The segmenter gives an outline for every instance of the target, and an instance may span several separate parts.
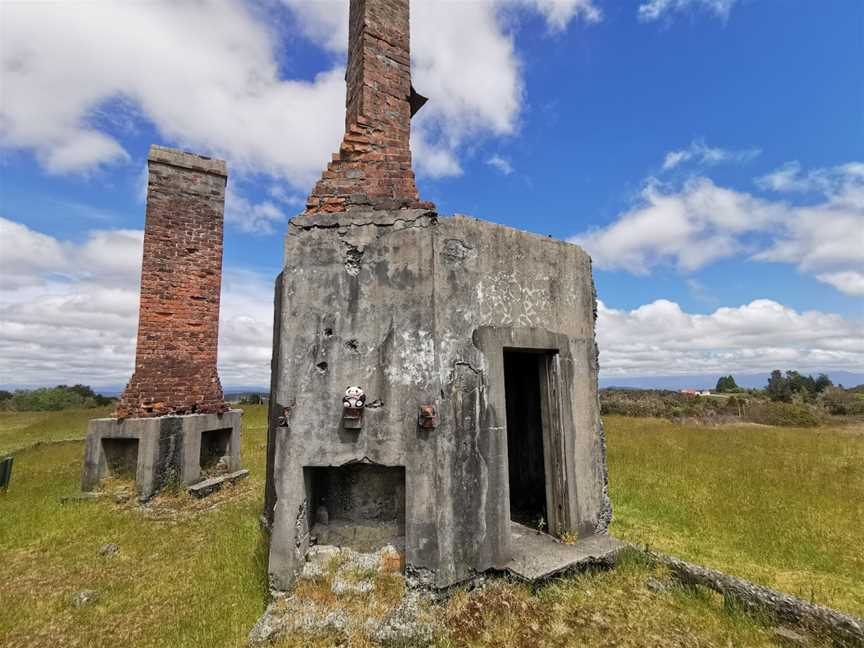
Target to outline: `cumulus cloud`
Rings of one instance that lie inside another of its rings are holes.
[[[601,373],[605,377],[620,377],[768,371],[781,367],[815,371],[829,369],[859,371],[864,364],[864,338],[861,333],[864,322],[848,320],[838,315],[816,311],[800,312],[770,300],[762,299],[734,308],[722,307],[709,314],[692,314],[684,312],[676,302],[658,300],[630,311],[613,309],[599,302],[597,326]]]
[[[822,168],[805,171],[798,161],[791,161],[770,173],[756,179],[756,185],[767,191],[783,193],[819,193],[849,201],[864,201],[864,162],[854,162],[827,168]]]
[[[671,170],[686,162],[693,162],[703,165],[712,165],[731,162],[741,163],[749,161],[760,155],[762,150],[755,148],[732,150],[707,146],[703,140],[693,140],[688,148],[669,152],[665,157],[662,170]]]
[[[46,170],[57,173],[84,171],[130,158],[112,130],[111,107],[121,106],[124,117],[134,116],[151,121],[163,138],[173,144],[227,158],[235,170],[265,173],[287,179],[297,189],[307,189],[338,145],[344,124],[344,55],[347,42],[347,2],[284,0],[284,5],[259,6],[221,0],[197,3],[158,1],[143,3],[90,3],[78,4],[6,3],[1,9],[4,100],[0,106],[0,147],[32,151]],[[459,151],[469,137],[506,135],[515,132],[522,103],[522,82],[512,34],[506,31],[501,13],[518,9],[540,13],[554,31],[577,19],[596,23],[601,14],[590,0],[489,0],[482,2],[415,2],[412,6],[412,36],[415,87],[432,99],[414,123],[414,141],[418,171],[433,176],[460,174]],[[332,67],[307,80],[284,79],[277,57],[284,39],[296,38],[297,31],[275,30],[291,14],[300,33],[336,55]],[[268,223],[275,214],[262,213],[255,223]]]
[[[587,249],[598,267],[606,269],[623,269],[635,274],[648,274],[653,267],[662,264],[671,264],[684,273],[695,271],[716,260],[745,252],[752,244],[747,236],[770,228],[780,221],[785,213],[784,206],[765,201],[751,195],[718,186],[707,178],[699,177],[687,180],[682,188],[672,190],[653,179],[646,184],[636,207],[622,214],[609,226],[578,235],[569,239]]]
[[[652,22],[668,17],[672,14],[694,11],[705,11],[724,21],[729,17],[731,10],[738,0],[649,0],[639,5],[638,10],[638,18],[644,22]]]
[[[544,16],[550,29],[554,31],[559,31],[565,29],[569,22],[576,17],[581,18],[587,23],[596,23],[602,19],[602,13],[592,0],[505,0],[514,4],[532,7]]]
[[[65,4],[17,3],[3,5],[2,51],[4,98],[0,111],[0,142],[4,147],[33,150],[43,166],[52,171],[75,171],[128,157],[99,115],[99,108],[119,99],[151,120],[163,137],[178,145],[231,158],[233,167],[258,169],[300,183],[309,182],[338,141],[342,121],[344,89],[341,69],[328,70],[311,81],[281,81],[274,56],[276,41],[269,27],[241,3],[225,2],[193,3],[150,2]]]
[[[5,250],[20,250],[17,261],[2,268],[29,281],[11,283],[0,298],[0,383],[39,384],[78,382],[122,386],[131,374],[134,359],[142,233],[138,231],[96,230],[82,243],[62,241],[10,221],[0,220]],[[757,300],[743,306],[718,308],[712,314],[687,314],[674,301],[658,300],[630,311],[613,309],[599,302],[597,328],[603,377],[766,371],[782,366],[804,370],[859,369],[864,365],[863,323],[820,311],[799,312],[771,300]],[[273,278],[239,268],[226,268],[223,279],[220,327],[219,371],[226,386],[266,386],[269,381],[273,308]],[[52,254],[25,255],[27,250],[48,251]]]
[[[85,383],[123,386],[132,373],[134,358],[143,232],[135,230],[93,230],[82,243],[63,241],[0,217],[0,275],[4,279],[0,299],[0,383],[30,384]],[[269,366],[272,325],[272,278],[240,269],[227,268],[224,274],[220,323],[220,373],[227,385],[265,385]]]
[[[647,182],[635,207],[621,214],[610,225],[574,236],[570,240],[586,248],[599,268],[624,270],[639,275],[647,274],[658,265],[671,265],[683,272],[692,272],[722,258],[744,255],[755,260],[788,263],[847,294],[860,295],[858,276],[864,272],[864,164],[851,163],[830,169],[817,169],[798,180],[821,194],[819,202],[807,205],[794,205],[782,200],[770,200],[717,185],[706,177],[689,178],[680,187],[663,184],[653,178]],[[798,190],[785,175],[779,181],[774,173],[759,180],[761,186],[779,187],[786,191]]]
[[[510,162],[506,159],[497,154],[496,154],[487,159],[487,164],[496,169],[504,175],[508,175],[512,174],[514,170]]]
[[[274,225],[284,222],[288,219],[284,212],[271,201],[267,200],[260,203],[253,203],[232,189],[230,183],[226,192],[224,217],[226,223],[236,226],[240,230],[248,233],[271,234],[275,231]]]
[[[840,291],[853,296],[864,296],[864,272],[850,271],[841,271],[843,272],[824,273],[816,275],[817,279],[822,282],[833,286]]]

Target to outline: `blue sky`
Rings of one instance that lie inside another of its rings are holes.
[[[864,371],[864,5],[858,1],[782,2],[767,0],[514,0],[446,2],[412,2],[414,84],[430,101],[414,123],[413,149],[421,196],[436,203],[441,214],[463,213],[582,244],[592,254],[601,307],[598,328],[603,376],[611,380],[640,376],[762,372],[777,369]],[[121,383],[127,379],[133,362],[146,152],[152,142],[225,157],[231,170],[227,218],[220,371],[227,386],[268,384],[272,280],[281,267],[281,235],[342,135],[347,2],[284,2],[238,3],[43,6],[25,3],[0,5],[0,217],[4,226],[0,247],[0,384]]]

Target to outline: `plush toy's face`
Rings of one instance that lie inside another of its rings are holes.
[[[361,387],[355,386],[350,386],[346,389],[345,396],[348,398],[354,399],[358,399],[365,394]]]

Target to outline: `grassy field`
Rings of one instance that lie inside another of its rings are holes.
[[[864,616],[864,426],[811,429],[779,428],[752,425],[716,427],[678,426],[662,420],[606,417],[611,496],[614,507],[613,534],[631,542],[641,544],[732,573],[815,602]]]
[[[16,412],[0,411],[0,456],[40,443],[46,443],[83,438],[89,419],[109,415],[111,408],[89,409],[67,410],[59,412]]]
[[[252,476],[234,488],[199,502],[180,494],[161,495],[145,514],[122,491],[122,485],[108,485],[113,494],[91,502],[61,505],[58,497],[77,491],[84,445],[80,441],[32,446],[37,441],[81,438],[92,411],[0,416],[0,453],[18,448],[11,489],[0,497],[0,646],[240,646],[266,604],[266,540],[258,527],[264,474],[264,408],[255,405],[244,415],[243,456]],[[864,613],[864,566],[858,549],[864,544],[862,502],[864,498],[864,433],[859,429],[784,430],[754,426],[717,428],[681,427],[660,421],[611,417],[606,420],[615,535],[741,575],[860,615]],[[438,648],[470,646],[772,646],[771,630],[754,619],[725,608],[717,595],[674,589],[658,595],[645,587],[648,576],[664,579],[662,570],[631,557],[616,571],[571,577],[535,590],[501,582],[479,593],[458,593],[441,612]],[[96,603],[76,609],[69,600],[82,589],[98,592]],[[296,637],[285,646],[332,645],[328,640]],[[109,542],[120,545],[116,556],[100,556],[100,548]]]

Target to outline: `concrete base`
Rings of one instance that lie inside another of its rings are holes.
[[[317,524],[312,527],[310,534],[314,538],[318,545],[325,545],[349,548],[361,552],[375,552],[388,545],[396,547],[400,552],[404,551],[405,540],[404,531],[395,523],[370,521],[364,522],[334,520],[326,524]]]
[[[240,470],[240,456],[241,410],[231,410],[223,414],[198,414],[117,420],[113,418],[94,419],[89,422],[82,476],[82,492],[94,491],[103,477],[111,474],[133,478],[140,498],[146,500],[172,480],[187,486],[200,481],[210,464],[221,461],[231,472]]]
[[[622,542],[608,535],[594,535],[578,539],[574,544],[565,544],[546,534],[511,521],[513,558],[505,565],[505,570],[517,577],[528,581],[549,577],[572,568],[591,563],[603,562],[609,560],[626,545]]]

